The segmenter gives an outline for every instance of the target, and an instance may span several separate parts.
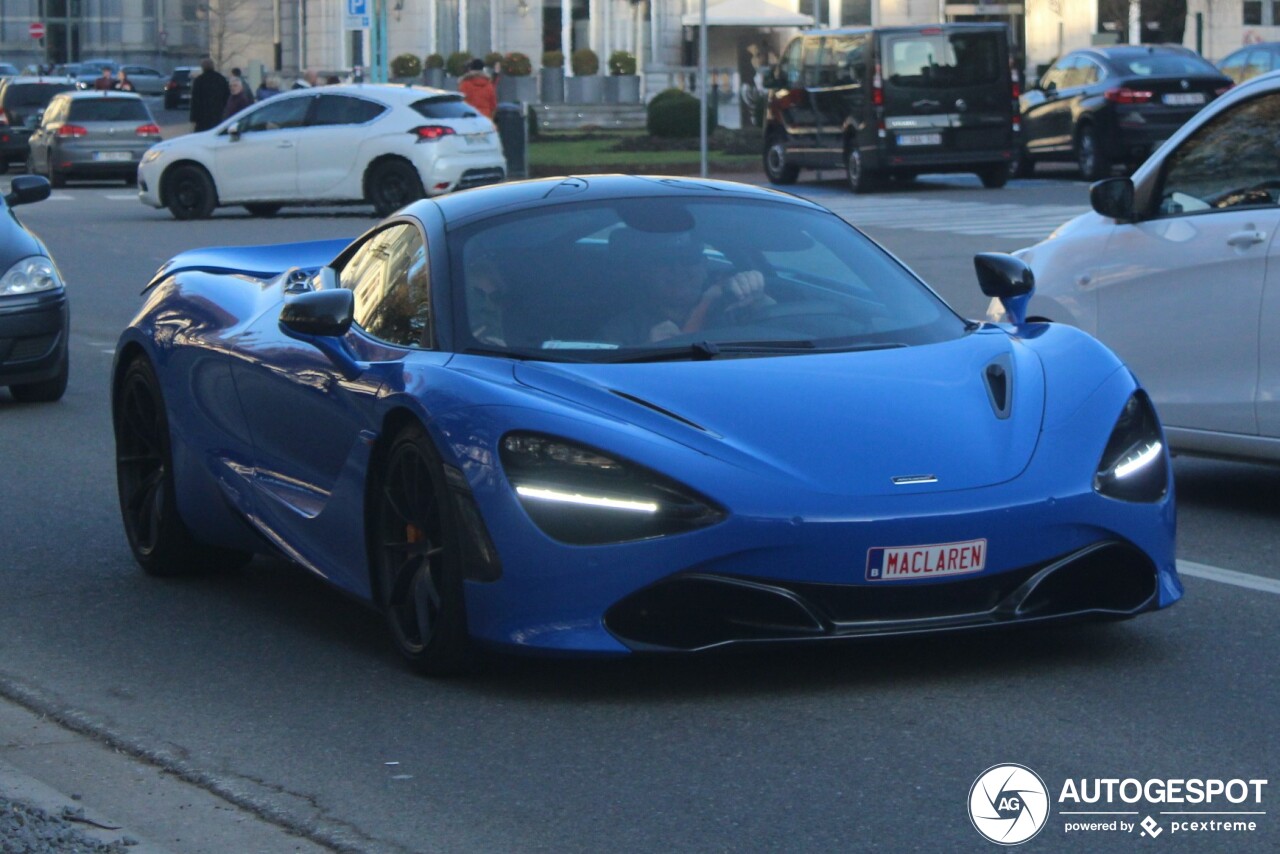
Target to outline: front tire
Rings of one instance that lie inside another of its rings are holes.
[[[209,217],[217,205],[216,190],[210,177],[203,169],[195,166],[178,166],[166,178],[168,207],[174,217],[179,220],[205,219]]]
[[[1077,162],[1082,176],[1085,180],[1094,181],[1107,177],[1111,171],[1111,164],[1096,128],[1090,124],[1082,127],[1077,134],[1076,145],[1076,152]]]
[[[387,160],[373,166],[366,180],[367,198],[374,208],[378,216],[388,216],[406,205],[423,198],[425,194],[419,175],[412,165],[402,160]]]
[[[231,568],[248,561],[250,554],[201,544],[192,535],[178,513],[167,415],[158,379],[149,361],[138,356],[127,367],[115,394],[113,413],[116,442],[116,466],[119,503],[127,539],[136,561],[147,574],[162,577],[184,575],[220,567]]]
[[[1000,164],[993,166],[985,167],[979,170],[977,174],[985,188],[992,189],[996,189],[1004,187],[1007,183],[1009,177],[1010,167],[1004,164]]]
[[[767,179],[774,185],[788,185],[796,183],[801,167],[789,161],[785,140],[781,135],[775,134],[767,145],[763,154],[763,166]]]
[[[467,630],[459,532],[440,457],[423,429],[416,425],[403,430],[391,443],[370,495],[372,510],[369,548],[374,591],[400,653],[419,673],[435,676],[456,675],[474,668],[474,649]]]

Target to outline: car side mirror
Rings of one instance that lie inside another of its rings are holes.
[[[227,127],[225,132],[227,133],[232,141],[237,141],[241,135],[241,128],[239,122],[234,122]]]
[[[280,313],[279,322],[286,332],[299,335],[337,338],[346,334],[354,320],[354,295],[351,290],[336,288],[304,293],[286,301]]]
[[[43,176],[31,175],[19,175],[12,179],[10,191],[4,198],[6,204],[10,207],[38,202],[46,199],[50,196],[51,190],[50,182]]]
[[[1089,193],[1091,205],[1095,212],[1114,219],[1118,222],[1132,222],[1135,218],[1135,189],[1131,178],[1107,178],[1092,184]]]
[[[980,253],[974,256],[975,269],[981,290],[985,296],[998,298],[1004,306],[1005,312],[1013,324],[1020,326],[1025,324],[1027,307],[1034,290],[1034,274],[1028,265],[1017,257],[1002,253]]]

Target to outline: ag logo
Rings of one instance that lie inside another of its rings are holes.
[[[1016,845],[1031,839],[1043,828],[1048,817],[1049,801],[1046,787],[1042,779],[1031,769],[1015,764],[1001,764],[989,768],[976,779],[970,791],[969,802],[969,814],[974,827],[990,841],[1004,845]]]

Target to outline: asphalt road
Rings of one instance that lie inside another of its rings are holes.
[[[356,235],[376,222],[366,209],[289,211],[266,221],[229,209],[202,223],[181,223],[141,205],[123,185],[81,185],[17,212],[48,244],[70,285],[73,375],[67,397],[56,405],[21,406],[0,391],[0,693],[61,717],[320,842],[360,851],[994,851],[972,827],[966,809],[970,786],[988,766],[1012,761],[1036,770],[1055,797],[1066,778],[1276,779],[1280,594],[1190,577],[1183,603],[1124,624],[803,649],[752,655],[603,662],[501,660],[473,679],[432,682],[401,668],[377,616],[282,563],[258,559],[244,572],[189,581],[144,578],[128,554],[116,508],[107,387],[114,339],[138,306],[138,290],[162,261],[184,248]],[[985,309],[969,261],[975,251],[1017,249],[1086,204],[1084,185],[1068,179],[1019,181],[998,192],[963,177],[945,178],[854,200],[832,176],[794,188],[840,210],[881,240],[969,316]],[[1179,459],[1180,559],[1280,580],[1280,469]],[[1065,833],[1059,808],[1030,846],[1045,851],[1275,851],[1280,845],[1274,789],[1266,787],[1253,833]],[[1174,808],[1140,804],[1127,821]]]

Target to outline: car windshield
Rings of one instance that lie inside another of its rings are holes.
[[[530,210],[480,222],[451,233],[450,240],[459,349],[552,361],[633,361],[757,356],[918,345],[963,335],[968,324],[880,248],[833,214],[788,203],[663,197],[575,204]]]
[[[72,102],[70,111],[69,120],[75,122],[149,121],[151,117],[142,101],[136,98],[96,97],[88,99],[78,99]]]
[[[1194,75],[1210,75],[1217,76],[1221,73],[1206,61],[1196,56],[1179,54],[1149,53],[1132,56],[1123,56],[1116,59],[1118,65],[1127,73],[1144,77]]]

